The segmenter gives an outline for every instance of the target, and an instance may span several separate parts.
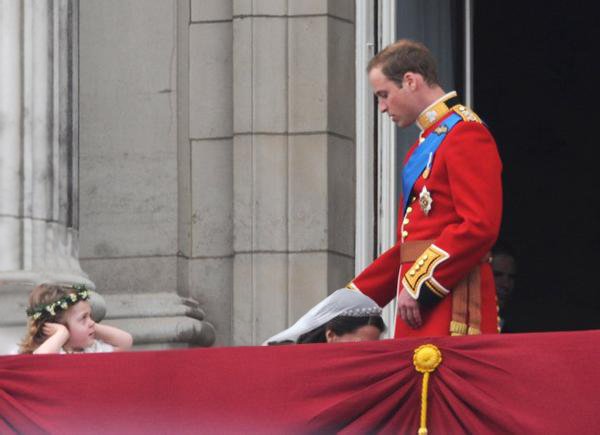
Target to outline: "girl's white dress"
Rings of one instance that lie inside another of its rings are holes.
[[[100,340],[94,340],[94,342],[89,346],[85,348],[80,351],[74,352],[67,352],[62,347],[59,354],[76,353],[96,353],[113,352],[114,348],[113,346]]]

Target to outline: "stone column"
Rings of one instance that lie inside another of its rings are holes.
[[[233,266],[233,142],[232,47],[232,0],[191,0],[185,27],[187,47],[181,45],[178,88],[182,110],[187,116],[179,116],[179,211],[178,218],[179,240],[178,273],[180,294],[186,295],[199,302],[206,312],[208,320],[216,327],[216,346],[231,345]]]
[[[262,1],[236,0],[233,11],[233,67],[234,123],[233,127],[234,185],[234,272],[233,339],[235,344],[257,344],[295,321],[308,309],[332,291],[345,285],[353,276],[354,250],[355,157],[354,134],[354,1]]]
[[[78,186],[77,59],[77,0],[0,0],[0,291],[2,299],[0,327],[26,323],[23,308],[32,285],[40,282],[83,283],[93,288],[93,284],[82,270],[78,258]]]
[[[73,57],[74,29],[73,15],[76,5],[68,0],[40,2],[12,0],[2,0],[2,26],[1,93],[0,103],[2,120],[0,132],[0,191],[2,198],[0,205],[0,280],[81,282],[94,286],[82,271],[78,261],[77,194],[77,119],[76,115],[77,93],[75,62]]]
[[[210,259],[204,263],[205,256],[221,255],[215,252],[205,253],[196,248],[204,237],[215,237],[214,232],[198,230],[207,220],[216,195],[208,196],[211,174],[204,174],[200,153],[211,151],[219,157],[219,146],[207,140],[208,151],[201,146],[207,135],[196,141],[189,134],[190,77],[198,65],[211,64],[211,59],[203,57],[202,44],[213,35],[213,27],[193,24],[190,17],[190,1],[140,0],[81,0],[79,11],[80,29],[79,78],[80,100],[80,261],[106,300],[106,321],[132,333],[136,347],[165,348],[211,345],[215,340],[215,329],[204,317],[213,311],[212,299],[202,298],[196,282],[204,283],[217,274]],[[200,106],[207,114],[215,108],[201,100]],[[190,59],[191,48],[198,49],[198,58]],[[194,127],[201,116],[192,118]],[[207,272],[203,274],[202,265],[207,265]],[[200,9],[203,2],[193,2]]]

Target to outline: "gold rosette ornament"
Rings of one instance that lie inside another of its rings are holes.
[[[434,344],[427,344],[420,346],[414,351],[413,362],[416,370],[424,375],[423,377],[421,399],[421,405],[420,426],[418,431],[418,435],[427,435],[428,431],[426,426],[427,404],[427,396],[429,376],[439,365],[442,361],[442,355],[439,349]]]

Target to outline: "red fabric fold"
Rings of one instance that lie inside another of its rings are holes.
[[[0,433],[236,433],[416,433],[419,425],[422,374],[415,371],[412,361],[414,348],[426,343],[435,344],[441,350],[443,361],[430,377],[427,425],[430,433],[521,433],[560,434],[572,432],[583,434],[600,432],[599,400],[600,380],[600,331],[387,340],[378,342],[314,345],[224,348],[76,355],[0,356]]]

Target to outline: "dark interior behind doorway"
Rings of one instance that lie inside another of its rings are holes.
[[[510,0],[501,2],[479,2],[475,4],[474,27],[474,94],[475,108],[495,135],[503,162],[504,208],[501,238],[509,241],[517,251],[518,270],[514,298],[509,308],[509,328],[516,332],[600,328],[600,182],[600,161],[597,156],[600,149],[600,109],[597,90],[600,66],[596,17],[589,10],[576,9],[573,2],[527,2]]]

